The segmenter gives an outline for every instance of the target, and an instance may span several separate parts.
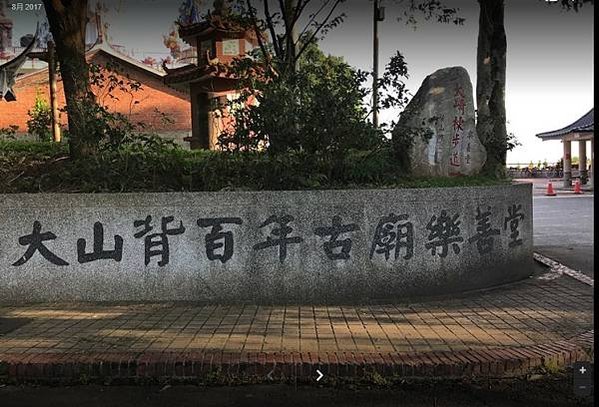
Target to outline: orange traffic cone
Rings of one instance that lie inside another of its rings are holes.
[[[545,195],[548,196],[556,196],[556,194],[554,190],[551,182],[549,181],[547,185],[547,190]]]
[[[582,194],[581,186],[580,181],[581,180],[576,180],[574,187],[574,194]]]

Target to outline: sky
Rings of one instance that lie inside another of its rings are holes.
[[[543,0],[505,0],[505,23],[507,42],[506,99],[507,129],[513,132],[522,145],[508,153],[508,164],[546,161],[553,163],[562,157],[562,144],[558,141],[540,141],[534,134],[564,127],[588,112],[594,106],[593,89],[593,18],[594,6],[586,5],[577,13],[564,11],[558,6],[545,4]],[[397,20],[405,9],[406,0],[380,0],[386,10],[386,20],[379,23],[380,67],[384,67],[392,55],[399,51],[404,55],[409,69],[408,89],[414,95],[426,76],[441,68],[452,66],[464,66],[476,85],[476,52],[478,29],[478,3],[474,0],[446,0],[445,5],[459,8],[459,15],[466,19],[462,26],[421,20],[416,27]],[[112,43],[126,46],[142,59],[144,55],[167,56],[169,51],[162,45],[163,35],[169,31],[178,15],[179,0],[106,0],[109,8],[106,18],[110,25],[109,31]],[[347,0],[338,10],[346,16],[343,23],[328,34],[320,44],[325,52],[343,57],[351,65],[364,70],[372,70],[372,2],[367,0]],[[15,23],[13,38],[16,43],[20,36],[33,31],[37,17],[33,11],[9,12]],[[398,110],[381,113],[381,121],[397,120]],[[9,8],[11,3],[42,3],[38,0],[8,0]],[[573,143],[573,156],[577,155],[578,147]]]

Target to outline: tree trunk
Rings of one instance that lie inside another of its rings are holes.
[[[506,115],[505,108],[506,55],[507,45],[504,24],[504,0],[478,0],[480,7],[479,27],[477,57],[477,83],[476,87],[477,109],[477,133],[487,152],[487,160],[483,168],[483,173],[502,178],[505,174],[507,147]]]
[[[50,28],[56,48],[65,95],[68,118],[70,151],[73,158],[84,158],[95,154],[98,149],[98,142],[93,131],[89,128],[91,123],[90,118],[95,99],[90,86],[88,66],[85,59],[85,31],[87,20],[87,0],[43,0]]]
[[[285,28],[286,34],[286,43],[285,47],[286,57],[286,70],[294,74],[297,70],[298,65],[297,56],[298,38],[297,21],[294,21],[294,17],[297,6],[298,8],[297,0],[285,0],[283,13],[284,13]]]

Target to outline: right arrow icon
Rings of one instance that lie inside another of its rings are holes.
[[[316,379],[317,382],[321,380],[324,375],[323,374],[320,370],[317,369],[316,371],[318,375],[318,377]]]

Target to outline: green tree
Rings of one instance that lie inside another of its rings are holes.
[[[344,0],[327,0],[319,2],[308,0],[283,0],[272,3],[268,1],[255,2],[251,0],[237,0],[235,10],[240,14],[240,20],[253,27],[258,39],[262,63],[276,78],[269,78],[269,91],[273,92],[277,87],[277,96],[273,93],[262,93],[258,98],[262,105],[268,96],[274,100],[286,100],[286,103],[274,103],[273,109],[286,115],[278,119],[286,122],[286,129],[276,131],[281,137],[274,136],[274,129],[270,133],[269,151],[278,151],[282,148],[298,143],[298,137],[308,137],[303,130],[307,126],[300,120],[302,109],[307,105],[301,100],[302,92],[297,86],[304,85],[302,76],[306,71],[297,75],[302,59],[309,60],[314,56],[305,57],[314,43],[343,22],[345,15],[339,12]],[[407,77],[407,69],[402,55],[399,53],[390,60],[386,74],[377,79],[378,101],[376,108],[402,107],[406,102],[406,90],[402,78]],[[457,16],[457,9],[445,7],[439,0],[411,0],[404,4],[406,22],[413,24],[417,23],[416,15],[423,16],[424,20],[435,19],[440,22],[453,22],[460,25],[464,20]],[[359,87],[363,100],[372,95],[371,90],[364,91],[362,85],[373,73],[359,72],[359,85],[354,80],[340,81],[332,80],[330,90],[337,86],[340,92],[346,91],[346,83]],[[339,98],[326,100],[327,91],[314,96],[313,101],[325,101],[330,104],[328,108],[334,113],[340,113]],[[326,114],[320,113],[320,117],[341,118],[338,114]],[[350,121],[346,123],[335,123],[340,129],[356,121]],[[356,103],[350,99],[354,105],[359,105],[362,114],[364,110],[363,103]],[[332,127],[330,122],[320,127],[326,129]],[[270,42],[267,42],[263,33],[268,33]],[[254,4],[262,4],[262,9],[258,10]],[[316,89],[313,82],[308,88]],[[323,143],[327,137],[320,136]],[[282,113],[282,106],[288,110]],[[349,107],[348,103],[343,102],[344,106]],[[253,83],[258,88],[262,85]],[[280,140],[287,140],[281,145]],[[246,130],[247,136],[251,132]],[[238,139],[242,135],[237,133]]]
[[[85,30],[87,22],[88,0],[43,0],[44,6],[50,29],[55,44],[66,101],[66,110],[68,114],[69,139],[71,155],[76,158],[84,158],[97,153],[99,141],[94,133],[88,128],[94,121],[93,115],[96,110],[95,99],[90,87],[88,67],[85,57]]]
[[[68,117],[70,152],[74,158],[84,158],[97,154],[102,135],[94,132],[93,124],[98,113],[98,106],[91,90],[89,79],[89,69],[85,59],[85,29],[87,22],[88,0],[42,0],[56,47],[57,56],[64,87]],[[263,15],[260,19],[252,0],[237,0],[232,2],[224,1],[215,2],[220,9],[229,11],[229,3],[233,3],[238,14],[238,21],[254,28],[258,34],[258,38],[265,61],[270,64],[274,60],[275,71],[294,71],[297,67],[299,59],[311,43],[324,35],[343,21],[344,16],[336,13],[340,4],[346,0],[325,0],[321,2],[310,0],[279,0],[273,8],[268,0],[260,1]],[[262,32],[268,32],[271,36],[271,43],[266,45]],[[440,2],[428,0],[419,2],[411,1],[412,6],[419,3],[426,4]],[[306,25],[300,26],[300,20],[308,14]],[[431,10],[424,7],[419,11]]]

